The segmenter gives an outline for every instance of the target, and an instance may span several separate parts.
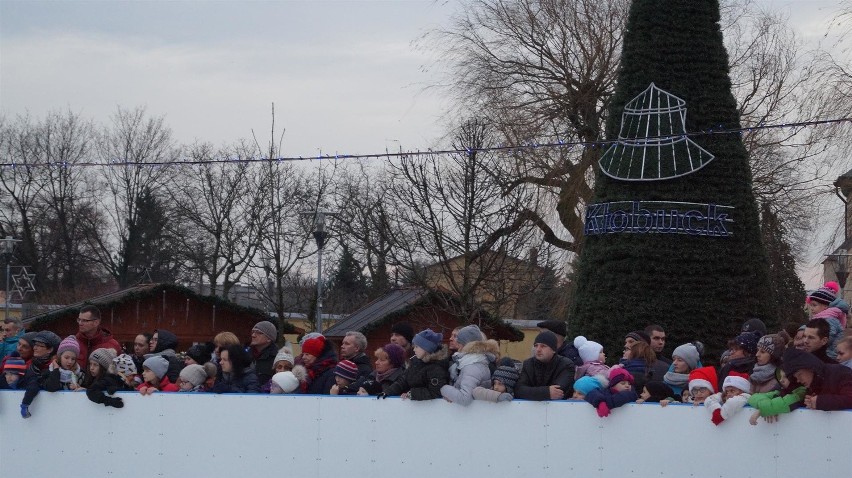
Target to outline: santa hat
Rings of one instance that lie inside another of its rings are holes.
[[[750,383],[748,379],[748,374],[743,374],[733,371],[724,379],[723,385],[723,390],[728,387],[732,387],[736,388],[740,390],[744,393],[750,393]]]
[[[690,393],[696,388],[707,388],[714,394],[717,390],[717,386],[718,382],[717,375],[715,368],[711,366],[706,366],[695,369],[690,373],[688,386]]]

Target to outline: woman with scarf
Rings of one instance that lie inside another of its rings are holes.
[[[335,383],[334,369],[338,362],[337,355],[331,343],[327,341],[324,336],[321,335],[305,340],[302,346],[302,364],[307,370],[307,377],[305,394],[329,395],[331,388]]]
[[[374,369],[369,376],[363,377],[353,384],[352,388],[357,391],[357,395],[377,395],[384,392],[404,373],[405,351],[400,345],[389,343],[374,351]]]
[[[673,362],[668,371],[663,378],[664,383],[670,387],[675,393],[679,397],[684,389],[688,389],[689,377],[689,373],[693,370],[702,366],[700,360],[700,353],[694,342],[678,346],[672,353]]]

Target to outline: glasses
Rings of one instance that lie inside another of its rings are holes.
[[[78,318],[77,321],[78,324],[93,322],[100,319],[88,319]]]

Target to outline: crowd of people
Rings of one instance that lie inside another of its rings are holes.
[[[416,332],[405,322],[395,323],[387,343],[371,350],[364,335],[356,331],[347,332],[338,348],[320,333],[309,333],[300,339],[301,353],[295,356],[289,343],[278,348],[279,334],[274,324],[264,320],[252,326],[250,343],[245,347],[233,332],[219,332],[210,342],[194,344],[178,354],[179,337],[164,328],[136,336],[132,351],[125,351],[101,324],[100,311],[92,305],[80,309],[77,334],[62,338],[47,330],[26,332],[18,318],[7,318],[3,324],[1,389],[25,390],[19,412],[24,419],[33,415],[38,393],[65,390],[85,392],[90,401],[119,409],[125,405],[117,391],[135,391],[146,396],[155,392],[300,394],[396,396],[412,400],[443,399],[465,407],[474,400],[504,402],[515,400],[585,400],[603,418],[625,403],[658,402],[662,407],[677,402],[703,406],[714,425],[731,419],[748,404],[754,409],[748,421],[756,425],[761,417],[770,422],[798,407],[821,410],[852,409],[852,334],[845,333],[849,311],[836,283],[829,282],[806,297],[810,318],[792,337],[784,331],[769,333],[760,319],[748,319],[715,366],[702,365],[703,344],[699,341],[677,345],[667,357],[665,331],[659,324],[625,333],[621,359],[609,366],[602,345],[581,335],[569,340],[565,322],[550,320],[539,323],[531,356],[522,361],[501,355],[499,345],[473,324],[456,328],[445,343],[443,334],[427,329]]]

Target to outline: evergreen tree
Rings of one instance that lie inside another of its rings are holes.
[[[353,311],[362,305],[367,296],[367,284],[361,266],[355,258],[348,246],[344,242],[337,267],[330,279],[328,285],[327,303],[329,307],[329,312],[348,313]]]
[[[805,323],[807,317],[803,307],[805,294],[804,286],[796,271],[796,263],[788,243],[784,240],[787,232],[777,215],[767,203],[763,203],[761,209],[761,228],[763,241],[767,251],[772,291],[772,302],[775,306],[777,316],[783,326],[797,326]]]
[[[690,137],[691,145],[683,142],[669,149],[645,147],[648,156],[659,155],[659,169],[653,172],[639,162],[629,163],[620,180],[598,170],[594,198],[587,208],[587,233],[593,205],[621,201],[654,201],[695,203],[696,210],[707,204],[724,205],[732,222],[723,223],[721,235],[675,232],[615,232],[585,235],[585,246],[577,262],[576,292],[570,314],[572,331],[603,343],[609,352],[620,350],[624,334],[652,323],[664,326],[671,346],[698,339],[706,344],[705,359],[712,362],[747,317],[761,317],[772,331],[778,324],[770,290],[766,251],[763,246],[746,150],[738,134],[708,134]],[[607,139],[619,138],[626,104],[647,90],[651,84],[685,101],[685,132],[696,132],[740,127],[736,102],[731,92],[726,53],[719,24],[719,3],[711,0],[634,0],[627,23],[617,87],[609,108]],[[635,124],[625,132],[641,139],[655,129],[677,132],[681,117],[659,114],[654,120],[670,119],[671,124]],[[641,175],[659,175],[659,180],[623,180]],[[671,103],[656,103],[644,106],[659,112]],[[696,144],[715,157],[697,156]],[[677,148],[678,163],[674,166],[670,151]],[[603,154],[601,165],[607,166],[607,152]],[[682,215],[689,205],[681,205]],[[688,164],[694,171],[683,171]]]

